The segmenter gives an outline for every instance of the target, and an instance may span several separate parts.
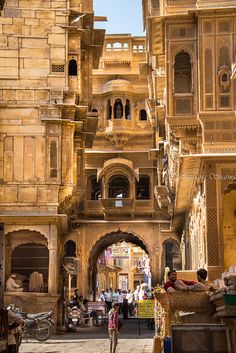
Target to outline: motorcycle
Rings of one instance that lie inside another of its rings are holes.
[[[71,331],[76,332],[78,329],[79,324],[80,326],[80,311],[77,306],[73,306],[72,308],[68,306],[65,320],[65,326],[67,331]]]
[[[28,340],[29,338],[33,338],[39,341],[46,341],[51,335],[52,327],[54,324],[54,322],[52,318],[53,312],[51,311],[38,313],[36,314],[28,314],[24,312],[19,308],[18,308],[13,305],[12,304],[9,308],[11,311],[20,316],[24,319],[25,323],[25,324],[22,331],[22,338],[24,338]]]

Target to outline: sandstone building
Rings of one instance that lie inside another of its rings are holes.
[[[78,210],[78,218],[71,221],[72,230],[68,235],[68,240],[73,241],[80,247],[80,260],[81,268],[78,277],[78,282],[84,294],[88,289],[94,292],[96,288],[97,266],[97,261],[101,252],[109,246],[120,241],[125,241],[141,247],[149,256],[153,283],[161,281],[162,270],[165,266],[165,260],[164,249],[169,239],[170,216],[166,210],[161,210],[154,195],[154,187],[157,183],[156,176],[156,161],[152,159],[152,153],[155,137],[155,128],[147,115],[146,101],[148,94],[147,76],[140,76],[140,68],[146,59],[146,46],[144,37],[133,37],[127,34],[120,35],[106,35],[103,52],[98,69],[94,70],[93,77],[94,89],[92,111],[99,114],[99,119],[97,131],[92,148],[85,150],[85,175],[86,183],[84,199]],[[129,287],[134,288],[134,273],[130,272]],[[171,243],[178,247],[177,239],[173,238]]]
[[[20,274],[23,281],[28,279],[34,271],[43,274],[43,281],[35,291],[42,291],[42,294],[24,293],[12,298],[10,293],[5,294],[5,303],[14,301],[20,305],[28,302],[36,310],[43,304],[56,310],[57,302],[60,297],[62,282],[61,260],[64,255],[64,238],[68,231],[66,209],[66,199],[76,196],[78,201],[83,190],[83,149],[91,146],[93,136],[96,130],[97,114],[90,114],[92,103],[92,69],[97,67],[104,39],[104,30],[94,30],[94,17],[92,0],[7,0],[1,2],[2,10],[0,21],[1,26],[0,45],[0,156],[0,221],[3,226],[4,238],[1,233],[1,290],[5,279],[13,272]],[[35,298],[29,302],[27,294]]]
[[[236,264],[235,240],[236,152],[236,127],[235,112],[236,96],[235,73],[236,37],[236,1],[193,0],[189,1],[175,0],[144,0],[143,5],[145,27],[147,31],[148,60],[146,70],[148,70],[152,89],[149,104],[152,108],[158,128],[159,138],[156,147],[159,151],[157,158],[159,162],[158,172],[159,178],[156,188],[157,197],[163,201],[163,208],[170,197],[174,202],[174,212],[170,229],[178,234],[182,252],[182,266],[186,269],[197,269],[204,266],[208,269],[211,278],[217,278],[228,266]]]
[[[39,305],[53,309],[61,308],[65,288],[78,287],[84,296],[97,288],[97,259],[105,249],[123,240],[143,249],[149,257],[153,283],[161,282],[165,266],[186,269],[208,268],[211,278],[218,277],[224,268],[236,263],[235,217],[236,143],[235,103],[236,1],[182,0],[143,0],[143,13],[146,38],[122,34],[107,35],[104,40],[104,30],[94,30],[94,20],[102,19],[94,17],[92,0],[1,0],[0,35],[0,165],[0,287],[3,294],[5,280],[13,271],[20,275],[25,287],[42,293],[5,293],[5,303],[13,301],[25,308],[31,296],[35,299],[30,303],[31,309],[37,310]],[[43,280],[36,289],[29,280],[33,272],[43,274]],[[131,273],[130,284],[135,283]]]

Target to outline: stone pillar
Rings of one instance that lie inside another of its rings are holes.
[[[152,277],[152,285],[160,284],[161,282],[161,262],[159,258],[159,246],[155,247],[155,251],[149,254],[151,271]]]
[[[48,284],[48,293],[52,295],[53,294],[57,294],[58,292],[58,280],[59,282],[58,275],[58,258],[57,254],[58,254],[57,228],[55,224],[51,224],[50,226],[49,243],[49,247],[48,245],[49,251],[49,263]]]

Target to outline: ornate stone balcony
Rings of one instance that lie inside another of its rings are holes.
[[[153,199],[149,200],[134,200],[133,198],[127,199],[123,198],[123,199],[116,198],[114,199],[110,199],[90,200],[86,200],[84,204],[84,210],[83,212],[85,216],[91,216],[100,217],[104,215],[119,215],[142,216],[152,216],[155,212],[155,205]]]
[[[133,133],[132,125],[132,121],[122,118],[124,119],[118,119],[110,120],[109,122],[109,126],[106,128],[105,133],[106,138],[117,148],[119,149],[123,149],[123,148]]]

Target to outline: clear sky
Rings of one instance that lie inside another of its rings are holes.
[[[102,28],[106,29],[106,34],[125,33],[130,33],[135,36],[144,36],[142,20],[142,0],[94,0],[94,9],[95,15],[100,16],[107,16],[109,22],[95,22],[95,28]]]

